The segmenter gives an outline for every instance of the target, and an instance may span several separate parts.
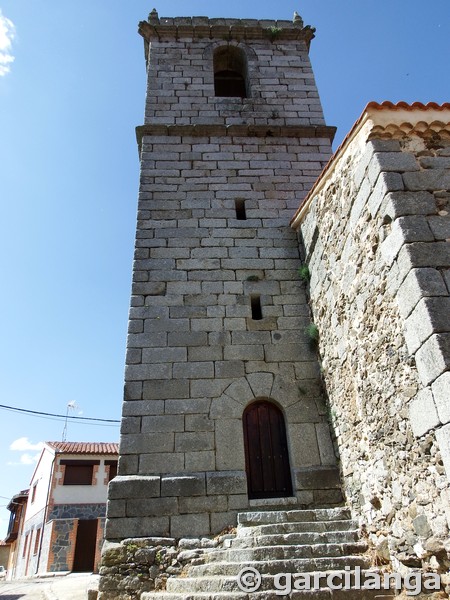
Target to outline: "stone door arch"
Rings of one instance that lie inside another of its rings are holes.
[[[284,416],[281,410],[273,403],[266,400],[258,400],[248,405],[243,414],[244,443],[248,493],[249,499],[286,497],[292,495],[292,482]]]

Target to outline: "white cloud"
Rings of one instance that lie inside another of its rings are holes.
[[[6,464],[9,466],[32,465],[36,463],[38,460],[40,456],[40,452],[33,455],[29,453],[25,452],[20,457],[18,462],[15,462],[11,461]]]
[[[22,437],[13,441],[10,445],[10,450],[19,451],[23,452],[26,451],[41,450],[43,447],[43,442],[39,442],[35,444],[29,441],[27,437]],[[30,463],[25,463],[28,464]]]
[[[40,453],[38,453],[34,455],[32,455],[28,453],[25,453],[21,455],[20,460],[20,464],[27,465],[31,465],[35,463],[39,459]]]
[[[15,36],[15,27],[11,20],[3,15],[0,8],[0,77],[10,73],[10,64],[14,61],[14,57],[11,52],[12,50],[12,42]]]
[[[26,437],[22,437],[13,441],[10,445],[10,450],[15,451],[22,452],[18,462],[8,462],[8,465],[32,465],[37,462],[40,456],[40,451],[44,445],[43,442],[33,443]],[[32,454],[31,451],[39,451],[38,453]]]

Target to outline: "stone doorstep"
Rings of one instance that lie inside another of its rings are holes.
[[[40,573],[40,574],[29,577],[26,579],[46,579],[58,577],[63,577],[67,576],[72,573],[70,572],[72,571],[60,571],[56,572],[52,572]]]
[[[249,500],[249,506],[256,509],[266,507],[276,508],[293,505],[297,505],[298,501],[296,497],[288,497],[284,498],[275,498],[257,499]]]

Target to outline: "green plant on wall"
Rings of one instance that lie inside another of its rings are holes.
[[[337,416],[337,414],[335,410],[333,409],[328,405],[327,406],[327,413],[328,421],[333,424],[335,423]]]
[[[306,327],[305,332],[309,341],[309,345],[311,349],[316,349],[318,344],[319,338],[319,331],[317,325],[313,323],[311,323]]]
[[[305,283],[309,282],[311,276],[308,265],[302,265],[298,270],[298,274],[301,280],[305,282]]]
[[[279,37],[282,31],[282,29],[278,27],[274,26],[273,26],[268,29],[268,31],[269,37],[272,42]]]

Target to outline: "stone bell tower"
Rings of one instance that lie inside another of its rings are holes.
[[[341,502],[339,478],[321,386],[314,342],[304,284],[297,271],[301,265],[296,235],[288,225],[293,213],[330,157],[334,128],[326,126],[307,51],[315,32],[296,15],[292,21],[191,18],[159,18],[155,9],[138,28],[144,40],[148,79],[144,126],[137,127],[141,174],[126,366],[119,476],[111,483],[106,534],[108,540],[152,536],[184,537],[214,534],[235,523],[236,511],[269,506],[309,507],[332,506]]]

